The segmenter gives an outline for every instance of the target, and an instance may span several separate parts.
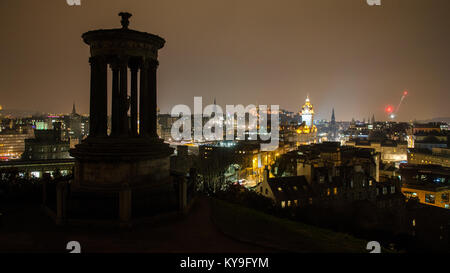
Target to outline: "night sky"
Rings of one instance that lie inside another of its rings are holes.
[[[278,104],[284,109],[298,112],[308,93],[319,118],[330,118],[332,106],[336,109],[336,120],[364,119],[375,114],[376,119],[383,120],[387,118],[383,110],[387,104],[397,105],[404,89],[410,92],[398,114],[400,121],[450,116],[450,0],[382,0],[382,6],[368,6],[365,0],[113,0],[81,0],[81,7],[69,7],[65,0],[0,0],[0,36],[0,105],[7,109],[33,110],[51,112],[70,112],[75,100],[78,112],[89,113],[89,47],[80,39],[83,32],[100,28],[120,28],[119,11],[132,12],[130,28],[156,34],[166,39],[166,45],[160,52],[160,67],[158,73],[158,105],[162,112],[169,112],[174,104],[193,104],[193,96],[203,96],[204,102],[210,104],[216,96],[218,104]]]

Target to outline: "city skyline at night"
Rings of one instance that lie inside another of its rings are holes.
[[[299,263],[310,262],[319,265],[304,253],[358,253],[362,254],[445,253],[450,252],[450,85],[449,16],[449,0],[126,0],[50,0],[46,1],[4,0],[0,4],[1,65],[0,70],[0,253],[145,253],[145,268],[166,268],[181,272],[212,271],[280,271],[280,266],[298,268]],[[350,266],[355,256],[332,255],[340,262],[327,261],[334,271],[339,264],[360,270],[359,266]]]

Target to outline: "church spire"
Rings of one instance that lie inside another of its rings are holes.
[[[331,122],[334,123],[335,123],[335,112],[333,107],[332,111]]]
[[[76,114],[76,110],[75,103],[74,101],[73,104],[72,114]]]

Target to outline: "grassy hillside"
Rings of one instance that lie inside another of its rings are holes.
[[[270,247],[284,251],[305,253],[310,252],[329,252],[334,253],[338,252],[363,253],[369,253],[366,249],[367,241],[358,239],[346,234],[340,233],[288,220],[275,217],[258,211],[219,200],[212,200],[212,217],[214,222],[225,234],[241,241],[250,242]]]

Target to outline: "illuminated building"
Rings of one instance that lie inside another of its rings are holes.
[[[378,182],[378,167],[379,155],[372,149],[366,149],[344,146],[340,146],[338,142],[329,142],[305,146],[300,146],[298,151],[291,152],[287,154],[296,164],[296,175],[277,174],[277,177],[270,177],[267,169],[263,182],[257,186],[257,191],[262,195],[272,199],[282,208],[297,206],[302,207],[310,205],[328,208],[344,208],[350,206],[354,201],[368,200],[380,208],[400,207],[405,203],[400,191],[400,184],[398,179],[394,179]],[[277,168],[288,169],[285,165]]]
[[[350,125],[346,131],[345,129],[344,136],[346,140],[358,138],[359,139],[367,139],[369,136],[370,131],[369,126],[369,124],[359,123],[352,121]],[[373,124],[372,127],[373,129]]]
[[[287,142],[294,143],[296,146],[308,144],[317,142],[317,128],[314,124],[314,110],[313,106],[310,101],[308,96],[305,103],[302,107],[300,114],[302,118],[302,123],[299,125],[284,125],[280,126],[280,134],[282,139]]]
[[[419,133],[439,132],[441,132],[441,128],[440,123],[427,123],[425,124],[414,124],[413,131],[414,134]]]
[[[431,132],[421,132],[414,134],[414,148],[423,149],[427,149],[431,151],[434,148],[447,148],[448,142],[448,138],[447,133],[434,131],[429,131]]]
[[[401,166],[400,170],[402,179],[402,191],[407,199],[416,199],[421,203],[427,205],[450,209],[450,168],[434,165],[424,165],[406,164]]]
[[[327,168],[331,168],[330,176],[342,176],[339,167],[352,166],[359,166],[354,169],[359,169],[371,179],[375,181],[379,181],[379,174],[380,154],[373,149],[367,148],[361,148],[349,146],[341,146],[339,142],[326,142],[324,143],[298,147],[296,159],[296,167],[297,175],[305,175],[310,183],[315,178],[314,169]]]
[[[414,136],[412,135],[407,135],[406,139],[407,138],[408,149],[409,148],[414,148]]]
[[[310,102],[309,96],[308,98],[307,96],[305,103],[302,107],[301,113],[302,121],[303,122],[304,122],[306,126],[306,128],[310,128],[311,131],[313,127],[315,127],[313,122],[314,120],[314,110],[313,106]]]
[[[224,163],[228,159],[232,158],[232,161],[225,163],[233,166],[234,170],[228,168],[224,175],[228,183],[229,182],[239,182],[247,187],[252,187],[261,182],[263,178],[263,172],[265,166],[274,164],[276,158],[285,152],[285,146],[282,142],[276,151],[261,151],[261,141],[254,141],[246,140],[244,141],[220,141],[220,142],[204,144],[199,146],[199,157],[201,162],[216,161],[220,164]]]
[[[51,130],[35,130],[35,138],[27,139],[25,141],[25,151],[22,156],[22,160],[38,160],[61,159],[65,159],[70,158],[69,152],[70,145],[68,141],[63,141],[61,138],[61,131],[59,126],[55,126],[55,129]]]
[[[71,174],[75,163],[75,159],[60,159],[56,160],[40,160],[32,161],[18,160],[3,162],[0,163],[0,171],[7,171],[12,169],[17,170],[19,177],[27,177],[42,178],[43,174],[48,173],[51,177],[57,170],[62,175],[67,175]]]
[[[450,167],[450,148],[432,148],[432,150],[426,149],[408,149],[408,163],[413,164],[423,164],[440,165],[446,167]]]
[[[4,160],[19,159],[25,151],[25,139],[31,138],[34,136],[32,128],[28,130],[22,132],[22,133],[11,130],[3,130],[0,134],[0,160]]]
[[[351,146],[362,148],[370,148],[375,149],[375,151],[381,154],[381,161],[388,163],[393,162],[395,163],[406,162],[407,158],[407,142],[399,142],[387,140],[381,141],[373,141],[358,139],[346,141],[346,145]]]
[[[279,177],[277,178],[269,178],[269,170],[265,168],[264,173],[265,173],[263,181],[258,185],[257,190],[260,194],[264,196],[273,200],[278,206],[282,208],[295,207],[304,207],[310,205],[310,199],[312,202],[312,196],[313,192],[311,187],[308,183],[304,176]]]
[[[47,130],[49,129],[48,124],[47,122],[43,121],[38,121],[35,123],[35,127],[37,127],[34,129],[41,130]]]

